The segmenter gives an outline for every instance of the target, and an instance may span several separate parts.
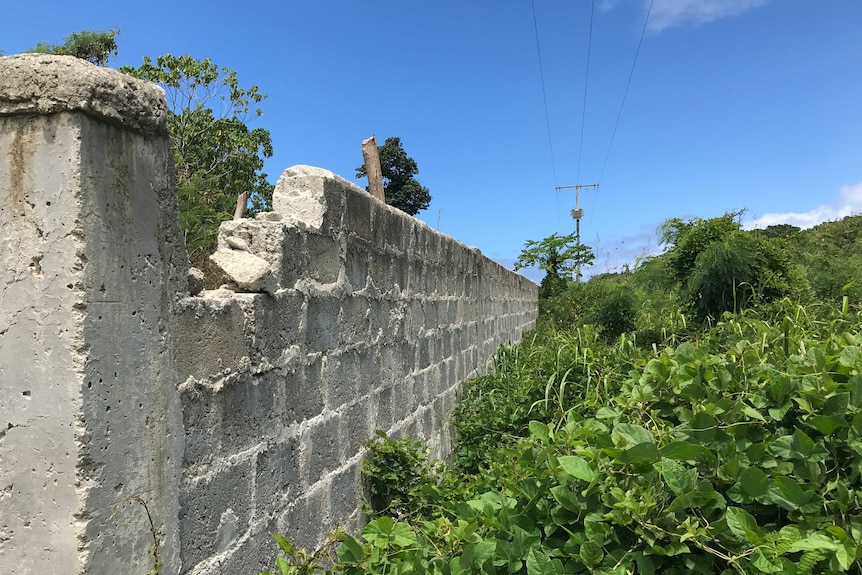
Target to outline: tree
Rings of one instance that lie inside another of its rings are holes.
[[[255,84],[248,88],[240,87],[235,71],[218,67],[208,59],[199,60],[187,55],[179,57],[168,54],[158,57],[154,63],[150,57],[145,57],[140,68],[122,67],[120,71],[161,85],[165,90],[170,113],[168,121],[176,167],[181,226],[184,231],[191,262],[196,265],[205,265],[207,256],[215,246],[219,223],[232,217],[238,195],[248,191],[252,213],[270,208],[274,186],[267,181],[267,175],[262,172],[265,158],[273,154],[270,131],[260,128],[248,128],[249,117],[262,116],[262,110],[256,106],[266,98]]]
[[[415,178],[419,171],[416,162],[406,154],[399,137],[389,137],[378,149],[384,183],[384,191],[386,203],[411,215],[415,215],[420,211],[427,209],[432,199],[428,189],[422,186]],[[357,179],[367,176],[365,163],[355,170]]]
[[[667,220],[659,230],[663,243],[672,244],[667,254],[669,266],[680,286],[682,297],[700,319],[716,319],[725,311],[738,311],[755,303],[772,301],[801,291],[804,286],[798,272],[794,270],[783,241],[767,237],[760,233],[743,231],[737,219],[741,213],[737,212],[706,220],[697,218],[687,222],[677,219]]]
[[[87,30],[73,33],[66,37],[62,45],[54,45],[41,41],[33,48],[29,52],[59,55],[68,55],[83,59],[99,66],[106,66],[111,57],[116,56],[118,51],[116,37],[119,33],[119,28],[115,28],[109,31],[91,31]]]
[[[568,282],[572,272],[579,270],[581,266],[589,265],[594,261],[595,257],[591,248],[577,242],[576,235],[572,233],[564,236],[554,234],[539,241],[527,240],[522,251],[514,265],[515,271],[528,267],[537,267],[547,273],[541,284],[540,297],[549,297],[563,290]]]

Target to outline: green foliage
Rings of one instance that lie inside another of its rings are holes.
[[[515,263],[514,269],[519,270],[528,267],[536,267],[546,272],[546,277],[542,280],[540,298],[546,298],[561,292],[570,280],[572,273],[578,271],[581,267],[591,265],[595,258],[591,247],[578,243],[574,233],[562,236],[555,233],[539,241],[527,240],[521,253]]]
[[[809,230],[805,230],[788,240],[789,249],[795,254],[796,261],[802,268],[815,298],[820,301],[839,302],[845,294],[853,303],[862,303],[862,215],[844,217],[839,221],[824,223]]]
[[[386,203],[407,213],[413,215],[428,208],[431,198],[429,190],[421,185],[415,178],[419,171],[417,163],[407,155],[398,137],[389,137],[378,149],[383,179],[384,191]],[[356,169],[356,178],[368,177],[366,168],[364,164]]]
[[[119,33],[119,28],[115,28],[109,31],[91,31],[87,30],[73,33],[66,37],[63,44],[55,45],[41,41],[33,48],[27,51],[38,53],[60,55],[70,55],[87,61],[99,66],[106,66],[111,58],[117,55],[118,50],[116,38]]]
[[[378,481],[375,493],[395,494],[360,535],[334,534],[327,573],[492,573],[603,574],[653,573],[756,574],[862,573],[862,308],[853,302],[853,284],[839,286],[840,304],[811,304],[806,283],[819,290],[818,261],[852,268],[860,251],[857,217],[805,231],[743,232],[726,216],[723,222],[675,222],[668,237],[696,253],[684,283],[670,271],[683,260],[673,252],[643,261],[633,273],[599,275],[584,284],[570,283],[560,292],[543,300],[543,329],[525,336],[519,345],[500,346],[489,374],[464,383],[451,420],[459,432],[450,465],[431,461],[418,443],[383,439],[372,451],[369,482]],[[688,321],[685,309],[708,315],[729,308],[712,323]],[[699,310],[693,295],[720,306]],[[737,300],[727,300],[726,286],[735,286]],[[803,297],[803,306],[782,295],[787,293]]]
[[[430,463],[421,442],[405,438],[398,440],[389,439],[383,431],[377,431],[378,438],[367,443],[371,455],[363,462],[362,472],[366,479],[371,498],[371,506],[374,512],[401,515],[411,514],[419,505],[423,489],[432,483]]]
[[[336,533],[329,573],[595,573],[741,574],[862,573],[862,310],[796,306],[788,302],[763,311],[729,316],[700,338],[663,349],[643,349],[624,336],[609,346],[589,334],[534,334],[519,345],[499,349],[493,379],[483,378],[465,386],[464,397],[473,407],[458,415],[459,447],[479,453],[479,474],[463,475],[458,468],[437,468],[434,483],[467,485],[458,498],[447,497],[444,489],[423,494],[423,513],[404,520],[383,516],[373,519],[359,536]],[[403,486],[426,481],[415,471],[427,463],[412,456],[392,480]],[[530,378],[531,392],[513,390],[514,379]],[[523,412],[523,398],[539,397]],[[461,425],[467,421],[475,426],[465,435]],[[522,394],[508,401],[508,390]],[[482,425],[492,429],[483,435],[477,431]]]
[[[181,223],[192,263],[201,266],[214,247],[219,222],[232,217],[239,194],[249,192],[251,213],[269,209],[274,188],[263,171],[264,159],[273,153],[270,132],[262,128],[251,128],[247,125],[251,118],[262,115],[262,110],[256,106],[266,98],[255,85],[247,88],[240,87],[235,71],[218,67],[208,59],[199,60],[187,55],[177,57],[169,54],[158,57],[155,62],[147,56],[139,68],[123,67],[121,71],[164,87],[170,111],[169,124],[177,174],[177,184]]]

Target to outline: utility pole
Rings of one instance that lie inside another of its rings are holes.
[[[554,188],[558,191],[564,189],[575,189],[576,195],[576,205],[571,214],[576,223],[576,242],[579,248],[581,244],[580,237],[580,221],[583,216],[584,212],[579,203],[579,193],[581,188],[599,188],[599,183],[594,184],[567,186],[558,186]],[[579,261],[576,270],[576,281],[580,284],[581,278],[580,262]]]

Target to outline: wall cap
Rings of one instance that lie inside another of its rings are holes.
[[[50,114],[68,111],[79,111],[103,121],[148,134],[167,134],[167,107],[164,91],[156,85],[108,68],[101,68],[76,57],[26,53],[0,58],[0,116],[31,114]]]

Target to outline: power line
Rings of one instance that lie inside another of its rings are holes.
[[[590,21],[588,39],[587,62],[586,67],[584,87],[583,105],[582,114],[580,136],[578,152],[578,157],[577,176],[576,181],[580,182],[580,172],[583,143],[586,110],[588,87],[590,62],[591,56],[591,43],[595,0],[592,0],[591,4]]]
[[[542,90],[545,115],[551,163],[556,194],[556,198],[558,221],[558,230],[561,224],[560,217],[560,209],[559,192],[556,188],[557,184],[557,175],[555,166],[555,162],[549,114],[544,76],[543,67],[535,6],[535,0],[531,0],[532,11],[540,75]]]
[[[556,173],[553,148],[551,134],[551,130],[549,118],[549,114],[544,76],[541,53],[535,6],[535,0],[532,0],[532,11],[536,41],[539,66],[546,122],[552,169],[553,173],[555,187],[557,184],[557,177]]]
[[[606,155],[603,162],[598,181],[601,182],[608,161],[612,146],[614,142],[620,120],[629,90],[638,58],[642,43],[649,20],[654,0],[651,0],[646,17],[633,62],[627,82],[619,111],[616,120]]]

